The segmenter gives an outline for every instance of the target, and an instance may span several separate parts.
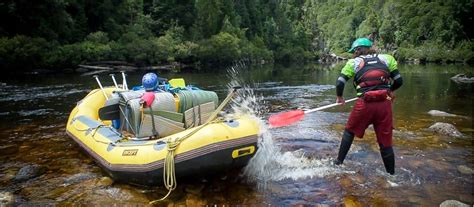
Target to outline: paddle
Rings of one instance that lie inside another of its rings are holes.
[[[269,117],[269,123],[272,128],[281,127],[289,125],[298,121],[302,119],[304,116],[306,114],[325,109],[333,107],[339,105],[341,105],[341,103],[336,103],[332,104],[305,111],[301,110],[295,110],[276,114]],[[358,99],[359,98],[353,98],[345,101],[346,103],[351,102]]]

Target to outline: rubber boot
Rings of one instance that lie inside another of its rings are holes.
[[[381,147],[380,150],[384,165],[386,170],[389,174],[394,175],[395,171],[394,172],[395,164],[395,159],[394,152],[392,147]]]
[[[335,165],[341,165],[343,162],[352,144],[354,138],[354,134],[350,132],[346,129],[343,134],[341,142],[337,159],[334,162]]]

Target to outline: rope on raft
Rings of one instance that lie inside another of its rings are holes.
[[[220,111],[224,108],[232,98],[236,91],[240,87],[234,87],[232,90],[219,106],[208,119],[204,124],[198,127],[185,136],[172,140],[171,138],[167,140],[167,145],[168,153],[165,159],[163,170],[163,179],[164,185],[168,192],[165,196],[160,199],[154,200],[149,202],[150,206],[151,205],[157,202],[165,200],[171,193],[172,191],[176,189],[177,185],[175,170],[175,162],[174,158],[175,156],[176,150],[181,142],[190,137],[206,126],[213,122],[213,121],[217,116]]]

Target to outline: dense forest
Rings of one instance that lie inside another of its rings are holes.
[[[353,1],[343,0],[33,0],[1,0],[0,5],[0,68],[58,68],[73,67],[79,64],[94,61],[114,60],[125,61],[139,65],[162,65],[176,62],[194,66],[225,65],[237,60],[245,59],[255,62],[289,62],[316,61],[325,55],[334,53],[340,56],[351,56],[346,52],[355,38],[365,36],[374,39],[378,50],[393,54],[400,60],[415,60],[441,62],[472,62],[474,55],[472,11],[474,0],[357,0]]]

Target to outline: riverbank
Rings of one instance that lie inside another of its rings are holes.
[[[277,50],[271,50],[259,43],[243,40],[231,34],[221,32],[210,39],[194,42],[180,40],[178,32],[170,32],[165,36],[146,39],[136,39],[119,42],[108,40],[107,35],[102,32],[98,32],[89,34],[85,41],[69,44],[60,44],[56,42],[50,42],[42,38],[33,38],[21,35],[10,38],[0,38],[0,67],[3,72],[31,72],[76,71],[83,72],[95,70],[167,70],[178,71],[183,69],[198,70],[209,68],[226,67],[243,60],[255,64],[282,63],[286,64],[297,63],[308,63],[312,62],[329,63],[344,61],[352,57],[348,52],[336,53],[330,52],[324,53],[306,50],[300,47],[281,48]],[[381,53],[392,54],[401,63],[405,62],[417,64],[436,63],[444,64],[449,63],[474,64],[474,54],[471,42],[452,48],[428,44],[417,47],[402,47]]]
[[[225,70],[226,66],[216,67],[208,67],[197,69],[189,65],[181,64],[176,62],[169,65],[149,66],[135,66],[134,64],[121,61],[102,61],[98,62],[88,63],[90,65],[79,65],[76,67],[60,69],[32,69],[26,70],[2,69],[4,76],[14,77],[18,78],[18,75],[37,75],[60,74],[76,74],[80,76],[88,76],[104,74],[117,73],[123,71],[127,73],[134,73],[142,71],[143,74],[147,71],[154,71],[160,74],[173,73],[173,74],[188,73],[200,73],[204,72]],[[264,62],[256,63],[251,63],[243,61],[239,62],[253,68],[289,67],[293,67],[303,71],[310,70],[310,65],[321,65],[323,68],[340,70],[348,59],[340,55],[336,57],[329,54],[329,58],[317,63],[309,63],[305,64],[299,63],[268,63]],[[416,59],[414,60],[399,61],[399,65],[412,65],[416,68],[422,68],[426,67],[435,68],[435,70],[440,70],[447,67],[450,68],[456,67],[463,68],[470,68],[472,65],[459,62],[424,62]],[[462,73],[457,74],[462,76],[454,77],[453,75],[453,80],[470,78],[474,76],[474,72],[469,70],[462,70]],[[408,73],[412,71],[404,71]]]

